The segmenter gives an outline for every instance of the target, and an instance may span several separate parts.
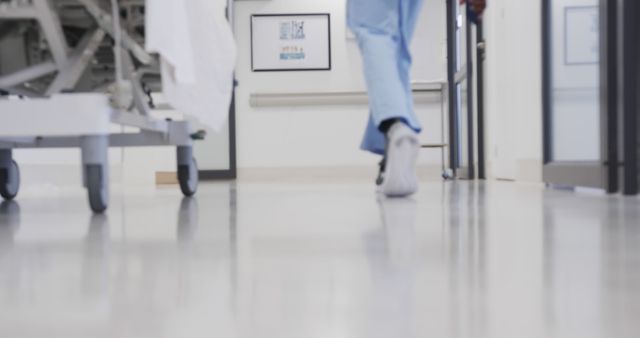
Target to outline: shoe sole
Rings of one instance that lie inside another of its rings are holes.
[[[416,163],[419,149],[418,144],[418,138],[414,135],[406,134],[398,137],[391,141],[387,161],[387,166],[383,185],[381,191],[388,197],[405,197],[416,193],[418,189],[418,181],[416,173]]]

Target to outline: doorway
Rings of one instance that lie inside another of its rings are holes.
[[[602,189],[610,193],[622,191],[629,195],[639,194],[638,165],[640,145],[638,138],[640,102],[638,91],[640,54],[638,48],[640,4],[634,0],[564,0],[560,1],[544,0],[542,4],[543,58],[544,181],[552,186],[587,187]]]
[[[449,104],[449,131],[450,157],[449,162],[455,178],[472,180],[477,178],[485,179],[484,125],[483,93],[483,64],[485,47],[482,25],[472,23],[467,7],[456,0],[447,0],[447,30],[448,52],[448,82]]]

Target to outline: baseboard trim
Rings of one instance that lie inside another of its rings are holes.
[[[238,170],[238,181],[288,181],[294,181],[333,182],[337,183],[345,181],[354,182],[352,181],[373,182],[379,170],[376,165],[369,166],[349,166],[327,167],[299,167],[243,168]],[[419,165],[417,169],[420,180],[440,180],[442,176],[442,168],[438,165]]]
[[[487,175],[488,179],[504,181],[524,182],[535,183],[543,183],[543,178],[542,173],[543,165],[542,161],[538,159],[519,159],[515,161],[515,167],[512,171],[508,171],[508,175],[504,175],[497,174],[497,172],[504,173],[504,170],[500,171],[496,171],[495,168],[496,162],[488,161],[486,165],[487,169]]]
[[[236,173],[231,170],[201,170],[199,174],[200,181],[213,181],[232,180],[236,180]],[[155,172],[155,181],[156,185],[174,185],[179,184],[176,172]]]
[[[537,159],[519,159],[516,163],[516,180],[523,182],[534,182],[538,183],[543,182],[543,164],[541,160]]]

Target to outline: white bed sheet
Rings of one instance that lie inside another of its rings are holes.
[[[215,131],[219,131],[227,121],[233,87],[236,56],[236,49],[234,37],[225,15],[226,0],[147,0],[146,19],[146,49],[160,54],[162,63],[163,91],[168,102],[181,113],[194,117]]]

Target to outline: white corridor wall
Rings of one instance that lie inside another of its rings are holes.
[[[365,91],[361,61],[356,41],[347,37],[346,26],[346,0],[287,0],[253,1],[234,1],[235,32],[238,44],[237,91],[237,147],[239,169],[365,167],[374,169],[378,158],[359,150],[368,112],[366,105],[298,107],[252,108],[249,104],[250,93],[281,92],[318,92]],[[331,13],[332,57],[332,70],[324,72],[290,72],[252,73],[250,63],[250,14],[271,13]],[[446,27],[445,2],[440,0],[426,0],[416,32],[412,49],[414,56],[413,80],[446,80]],[[21,164],[26,189],[35,182],[35,190],[45,186],[69,185],[81,187],[79,150],[19,150],[16,156]],[[152,186],[155,181],[155,172],[175,170],[175,149],[165,147],[142,148],[111,151],[112,179],[115,184]],[[440,143],[440,104],[433,103],[417,105],[417,112],[424,125],[423,142]],[[421,154],[420,165],[440,170],[440,153],[433,150],[423,150]],[[210,146],[214,150],[226,150],[226,135],[209,135],[211,142],[221,141],[219,146]],[[175,119],[182,118],[177,112],[166,111],[157,113]],[[224,162],[225,154],[220,158],[212,158],[212,162]],[[207,159],[198,159],[203,164]],[[199,152],[200,157],[208,155]]]
[[[489,176],[493,178],[535,182],[542,182],[542,102],[541,1],[492,0],[488,2],[488,7],[485,16],[485,36],[487,43],[486,74],[485,85],[487,125],[487,161]]]
[[[254,108],[248,103],[252,93],[281,93],[365,91],[361,61],[356,41],[347,37],[346,24],[346,0],[272,0],[268,1],[235,1],[235,27],[239,55],[237,73],[239,84],[237,91],[237,124],[238,164],[241,169],[266,168],[347,167],[373,166],[378,158],[358,150],[367,119],[368,109],[365,105],[338,106],[289,107]],[[250,16],[254,14],[279,14],[284,13],[331,13],[332,61],[332,71],[281,72],[251,72]],[[413,45],[415,67],[413,71],[413,80],[446,80],[446,19],[444,1],[436,0],[426,0],[425,5]],[[424,142],[440,142],[440,106],[435,104],[416,107],[425,127]],[[440,158],[438,151],[426,150],[421,153],[421,161],[423,165],[439,166]]]

